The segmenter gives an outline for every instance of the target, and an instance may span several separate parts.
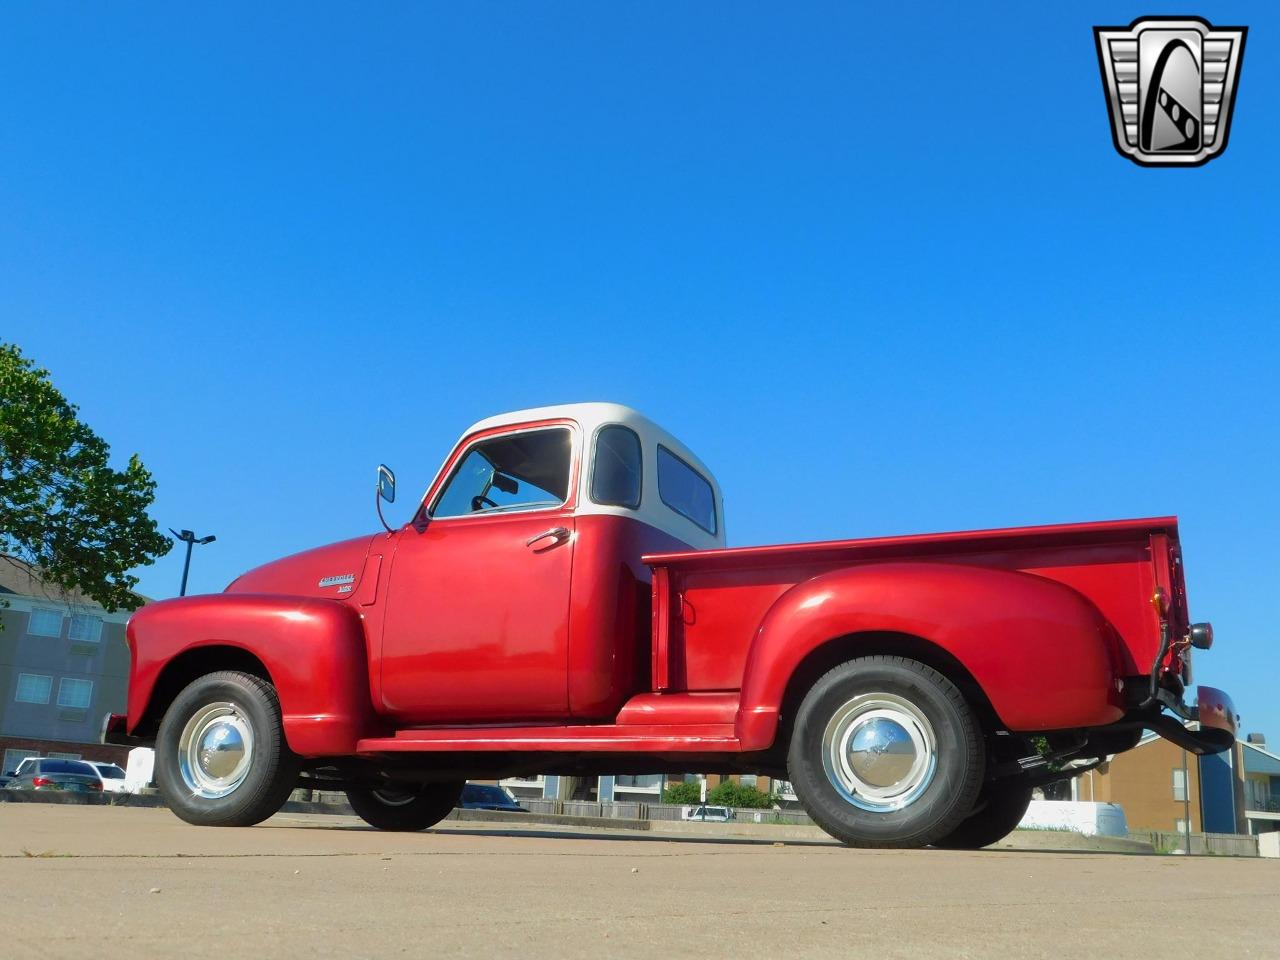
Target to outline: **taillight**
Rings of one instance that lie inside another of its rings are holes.
[[[49,786],[53,785],[53,781],[50,778],[37,776],[32,779],[33,787]]]
[[[103,788],[103,784],[100,782],[96,783],[90,783],[88,787],[92,790],[97,790],[101,791]]]

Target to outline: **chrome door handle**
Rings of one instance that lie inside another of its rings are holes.
[[[530,538],[526,542],[526,546],[532,548],[541,541],[545,540],[549,538],[554,538],[555,544],[546,544],[548,548],[556,544],[563,542],[569,538],[570,532],[566,527],[554,527]]]

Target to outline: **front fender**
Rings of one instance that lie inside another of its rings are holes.
[[[144,607],[130,619],[126,633],[131,653],[127,730],[132,734],[146,715],[166,670],[204,648],[235,648],[253,655],[265,665],[279,697],[288,747],[304,757],[354,754],[356,741],[379,730],[369,693],[366,641],[359,613],[336,600],[274,595],[216,594],[161,601]]]
[[[737,726],[744,750],[766,749],[773,741],[787,684],[801,662],[822,644],[855,634],[891,633],[911,635],[935,644],[960,662],[982,688],[1003,725],[1010,729],[1027,731],[1096,726],[1115,721],[1123,713],[1116,680],[1118,663],[1114,630],[1091,601],[1066,585],[1027,573],[947,563],[883,563],[834,570],[794,586],[775,602],[762,621],[747,659]]]

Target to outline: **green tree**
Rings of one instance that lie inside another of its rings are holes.
[[[662,803],[686,805],[699,803],[701,796],[701,782],[693,781],[670,784],[662,793]]]
[[[710,804],[739,808],[756,809],[771,809],[774,804],[774,798],[752,786],[746,786],[731,780],[725,780],[709,791],[707,801]]]
[[[173,546],[146,512],[154,498],[155,483],[135,453],[119,472],[109,465],[109,445],[78,418],[78,410],[53,385],[46,370],[37,367],[14,345],[0,343],[0,551],[36,567],[45,582],[68,590],[79,589],[109,610],[134,609],[139,602],[133,591],[138,579],[127,572],[136,566],[150,564]]]

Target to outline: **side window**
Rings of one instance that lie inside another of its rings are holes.
[[[665,504],[711,534],[717,533],[714,490],[708,481],[681,458],[659,444],[657,459],[659,495]]]
[[[19,673],[15,694],[15,701],[24,703],[43,704],[49,703],[53,677],[46,675]]]
[[[33,636],[60,637],[62,629],[63,615],[60,611],[41,608],[36,608],[31,611],[28,623],[27,633]]]
[[[71,617],[68,638],[74,641],[96,643],[100,641],[103,622],[101,618],[88,615],[76,614]]]
[[[58,706],[76,709],[87,709],[90,705],[92,699],[93,681],[68,677],[60,680],[57,702]]]
[[[640,439],[631,429],[617,424],[601,428],[597,433],[591,479],[591,499],[598,504],[638,508],[641,500],[642,456]]]
[[[560,427],[503,435],[478,442],[467,450],[449,478],[431,511],[432,517],[441,518],[556,507],[567,500],[571,467],[572,438],[569,428]]]

